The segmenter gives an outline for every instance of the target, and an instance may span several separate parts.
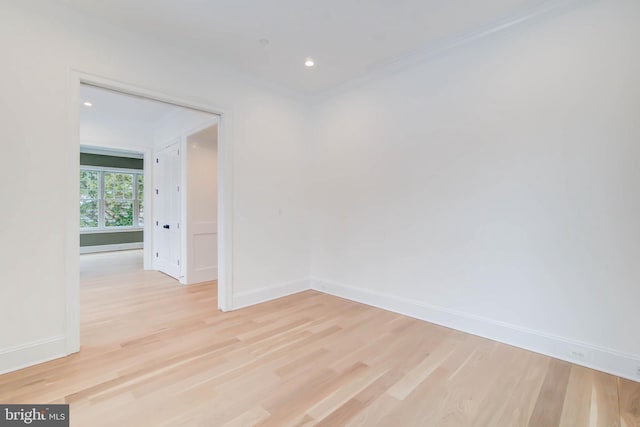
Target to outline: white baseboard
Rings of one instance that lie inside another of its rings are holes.
[[[620,352],[615,350],[570,339],[470,314],[431,305],[418,301],[406,299],[390,294],[377,292],[320,279],[311,278],[311,288],[315,290],[426,321],[528,350],[635,381],[640,381],[640,356]],[[579,353],[579,358],[574,357]]]
[[[615,350],[570,339],[478,316],[407,299],[390,294],[373,291],[315,278],[306,278],[236,294],[233,298],[233,310],[238,309],[311,289],[451,328],[594,369],[634,381],[640,381],[640,356],[623,353]],[[0,349],[0,374],[5,373],[66,356],[65,337],[60,335],[16,346]],[[583,355],[581,361],[571,356],[577,352]]]
[[[143,242],[135,242],[133,243],[114,244],[104,245],[88,246],[80,247],[80,254],[117,251],[123,250],[142,249],[143,247]]]
[[[209,281],[218,280],[218,269],[216,265],[214,267],[198,269],[188,272],[187,276],[188,280],[184,283],[180,282],[186,285],[196,284]]]
[[[66,341],[64,336],[55,336],[11,347],[0,349],[0,374],[18,370],[55,359],[66,356]]]
[[[234,294],[232,308],[234,310],[246,307],[286,296],[311,289],[309,279],[307,278],[302,279],[261,288],[247,292],[243,292]]]

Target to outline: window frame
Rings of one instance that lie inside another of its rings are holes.
[[[140,169],[117,168],[111,167],[96,166],[80,165],[80,171],[91,171],[98,172],[98,227],[80,227],[80,233],[83,234],[125,232],[134,231],[140,231],[144,230],[144,225],[139,225],[140,203],[140,198],[138,180],[140,175],[144,183],[144,170]],[[132,175],[133,199],[133,217],[134,225],[128,226],[105,226],[105,181],[104,177],[105,173],[116,173]],[[144,190],[142,195],[144,198]]]
[[[99,170],[94,169],[84,168],[83,169],[81,165],[80,175],[83,171],[88,172],[97,172],[97,178],[98,182],[97,195],[95,199],[93,197],[89,200],[95,200],[97,205],[98,221],[96,227],[80,227],[80,231],[87,230],[91,230],[98,229],[100,222],[100,208],[101,192],[100,185],[101,179]],[[81,195],[81,207],[82,205],[82,193]],[[82,183],[82,181],[79,182]],[[81,193],[81,189],[80,190]]]

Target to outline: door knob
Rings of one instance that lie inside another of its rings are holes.
[[[166,224],[162,226],[164,227],[162,228],[166,229],[170,229],[170,225],[168,224]]]

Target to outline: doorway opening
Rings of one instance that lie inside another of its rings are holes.
[[[174,279],[176,286],[212,281],[218,281],[218,309],[228,310],[226,286],[230,283],[230,269],[224,267],[230,261],[230,229],[231,215],[223,213],[229,210],[230,182],[230,163],[218,165],[218,161],[225,158],[223,130],[225,114],[222,110],[204,106],[195,106],[177,99],[75,72],[73,98],[77,113],[73,124],[78,136],[74,150],[81,159],[76,170],[74,184],[80,194],[74,205],[78,225],[69,227],[77,240],[68,246],[69,253],[74,247],[77,261],[79,251],[84,259],[75,263],[70,259],[70,278],[67,293],[67,350],[69,354],[80,350],[80,273],[85,275],[103,268],[113,268],[128,271],[132,269],[158,271]]]

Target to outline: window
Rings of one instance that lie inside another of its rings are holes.
[[[144,187],[144,176],[142,171],[115,170],[106,168],[90,167],[80,167],[80,230],[104,230],[120,228],[144,227],[144,207],[143,203]]]
[[[100,202],[99,197],[99,171],[80,170],[80,228],[91,228],[99,226],[99,206]]]

